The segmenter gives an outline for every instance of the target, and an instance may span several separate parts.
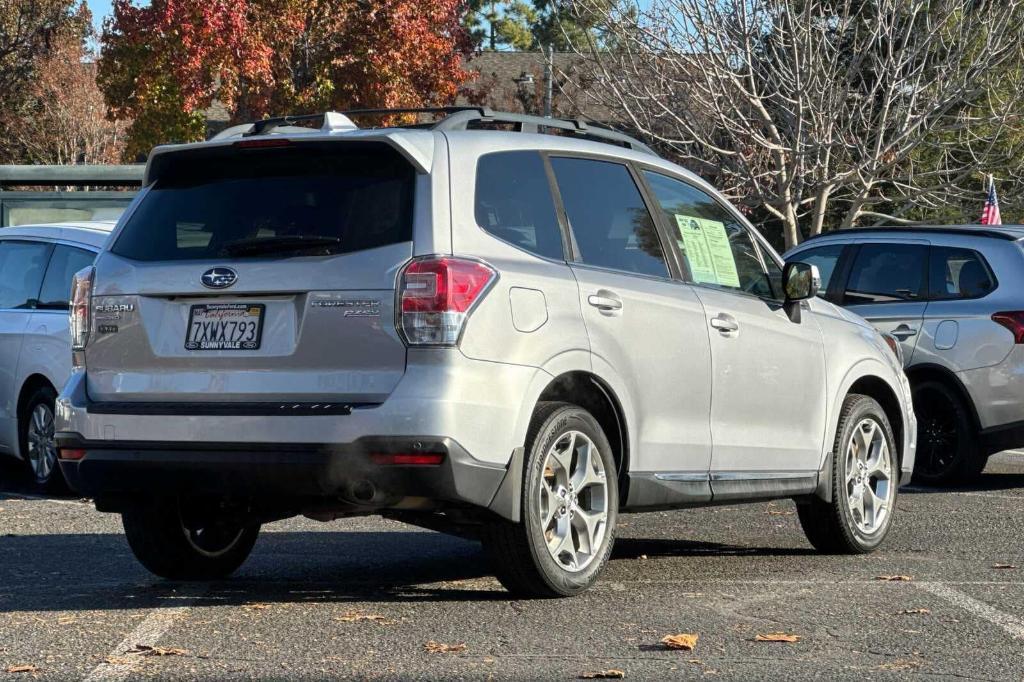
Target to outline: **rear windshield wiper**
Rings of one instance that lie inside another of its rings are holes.
[[[259,237],[231,242],[222,246],[222,254],[230,256],[253,255],[258,254],[288,252],[299,252],[341,244],[342,239],[337,237],[289,235],[287,236]]]

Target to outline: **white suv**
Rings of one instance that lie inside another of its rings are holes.
[[[343,114],[327,114],[320,129],[297,127],[298,119],[267,120],[229,130],[210,142],[157,148],[149,159],[144,188],[95,265],[77,277],[73,323],[76,370],[57,403],[62,466],[72,485],[104,510],[122,513],[129,544],[143,564],[164,577],[201,578],[228,574],[245,560],[262,522],[297,514],[319,519],[374,513],[482,538],[506,587],[531,595],[571,595],[589,586],[610,556],[618,512],[795,497],[810,540],[825,551],[862,552],[878,546],[891,524],[897,487],[914,463],[916,424],[896,348],[863,320],[815,297],[816,269],[799,263],[787,267],[743,217],[706,183],[621,133],[584,124],[468,108],[419,127],[358,130]]]
[[[112,221],[26,226],[0,229],[0,452],[25,461],[36,485],[43,489],[61,489],[63,482],[57,462],[53,411],[57,392],[70,374],[71,364],[68,319],[70,288],[74,273],[91,264],[113,228]]]

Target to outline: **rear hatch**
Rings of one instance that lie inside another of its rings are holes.
[[[167,152],[153,158],[150,169],[151,186],[97,265],[91,337],[85,351],[89,396],[95,402],[122,403],[258,403],[359,404],[383,402],[405,372],[406,351],[394,324],[394,290],[397,270],[411,257],[415,169],[389,145],[378,142],[292,142],[273,140],[273,147],[241,144]]]

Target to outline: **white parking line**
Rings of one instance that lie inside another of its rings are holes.
[[[940,582],[923,582],[911,583],[916,587],[938,596],[978,617],[998,626],[1007,632],[1016,639],[1024,639],[1024,621],[1016,617],[1001,611],[962,592]]]
[[[156,646],[160,639],[173,625],[184,617],[196,600],[203,596],[207,590],[199,588],[179,595],[180,606],[154,609],[150,615],[124,638],[110,654],[107,659],[114,662],[102,662],[84,678],[82,682],[113,682],[126,679],[143,662],[138,652],[138,646]]]

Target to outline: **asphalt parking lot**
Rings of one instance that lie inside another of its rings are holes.
[[[232,580],[198,586],[154,579],[133,561],[117,519],[75,499],[29,499],[11,482],[0,495],[0,679],[319,679],[345,677],[376,679],[568,679],[611,669],[622,670],[628,680],[711,676],[722,679],[903,677],[909,674],[985,680],[1024,679],[1024,452],[995,457],[978,485],[961,491],[901,490],[894,530],[881,550],[865,557],[828,557],[815,554],[803,538],[790,501],[624,517],[613,559],[595,590],[573,600],[512,601],[490,575],[477,544],[377,519],[354,519],[327,524],[295,519],[266,526],[251,558]],[[700,635],[694,651],[666,650],[659,640],[677,632]],[[758,634],[796,634],[794,643],[758,642]],[[905,576],[910,580],[879,580],[881,576]],[[6,465],[0,477],[12,478]]]

